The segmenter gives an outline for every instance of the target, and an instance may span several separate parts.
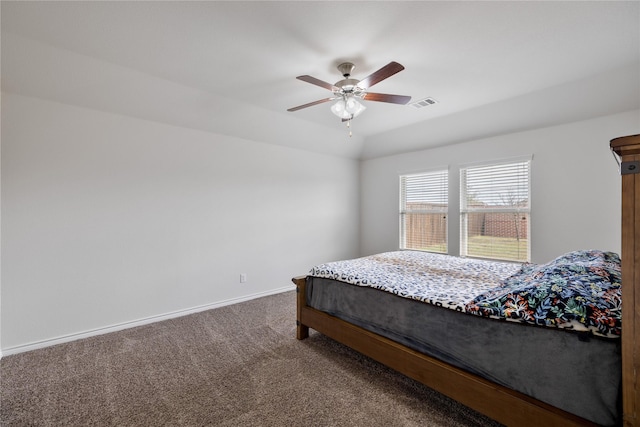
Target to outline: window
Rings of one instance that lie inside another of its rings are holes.
[[[468,167],[461,169],[460,181],[461,185],[461,234],[460,255],[512,261],[529,261],[530,257],[530,160],[516,162]]]
[[[435,252],[447,253],[448,174],[448,169],[425,173],[400,176],[400,249],[412,249]]]

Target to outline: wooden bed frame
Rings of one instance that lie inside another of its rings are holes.
[[[528,420],[532,426],[582,426],[595,424],[577,416],[525,395],[408,348],[391,340],[310,307],[306,303],[306,276],[300,276],[292,279],[297,287],[297,339],[307,338],[311,328],[495,420],[506,425],[514,425],[513,413],[519,414],[517,422],[521,427],[523,420]],[[640,407],[640,397],[637,384],[640,361],[640,312],[635,309],[636,305],[640,308],[640,269],[636,269],[636,265],[640,265],[640,134],[613,139],[609,146],[621,158],[622,188],[622,265],[623,295],[622,362],[623,420],[624,426],[640,426],[637,411]]]

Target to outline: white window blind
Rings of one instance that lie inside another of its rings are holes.
[[[420,250],[443,253],[447,253],[448,178],[448,170],[441,170],[418,174],[400,176],[400,248]]]
[[[461,168],[461,243],[460,248],[462,256],[467,256],[514,261],[530,261],[530,160],[516,162]]]

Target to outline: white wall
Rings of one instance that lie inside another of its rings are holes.
[[[358,219],[359,165],[356,161],[132,118],[13,94],[2,93],[2,236],[1,340],[3,353],[7,354],[159,316],[293,288],[289,278],[306,272],[316,263],[358,255]],[[239,273],[247,274],[248,282],[239,284]]]
[[[422,171],[437,167],[450,167],[450,210],[449,237],[450,253],[459,254],[459,224],[456,216],[459,212],[459,167],[465,164],[532,155],[532,199],[531,242],[532,262],[545,262],[567,251],[591,248],[620,252],[620,179],[616,164],[609,149],[609,141],[616,137],[640,133],[640,110],[583,121],[404,154],[362,161],[361,173],[361,255],[398,249],[399,174]]]

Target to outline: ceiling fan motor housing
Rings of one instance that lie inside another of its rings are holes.
[[[361,88],[357,88],[357,85],[360,81],[356,79],[344,79],[334,84],[336,85],[333,85],[339,89],[338,93],[352,93],[357,94],[357,92],[362,92]]]

